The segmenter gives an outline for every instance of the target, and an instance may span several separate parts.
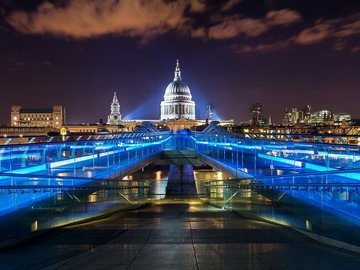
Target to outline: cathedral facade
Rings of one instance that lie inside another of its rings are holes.
[[[179,65],[179,61],[177,61],[173,80],[167,87],[165,91],[164,99],[160,105],[161,114],[160,119],[163,120],[177,120],[181,119],[190,120],[195,120],[195,103],[192,99],[192,96],[189,87],[182,81],[180,68]]]

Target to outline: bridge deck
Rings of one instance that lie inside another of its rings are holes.
[[[80,225],[72,226],[50,232],[44,238],[35,238],[29,246],[0,252],[0,269],[6,269],[318,269],[357,269],[360,262],[359,256],[326,247],[307,240],[287,228],[248,219],[229,211],[223,211],[203,203],[199,200],[178,201],[172,200],[162,200],[154,203],[147,207],[133,211],[121,212],[105,219]]]

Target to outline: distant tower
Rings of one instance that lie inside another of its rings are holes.
[[[263,124],[263,118],[262,120],[263,111],[263,107],[260,103],[256,103],[252,105],[250,109],[250,124],[253,125],[259,125]]]
[[[214,118],[215,111],[215,107],[213,103],[208,103],[207,105],[206,103],[205,111],[206,109],[205,113],[206,111],[206,119],[210,120],[208,121],[217,120],[215,119]]]
[[[306,123],[310,122],[311,114],[311,107],[310,105],[306,105],[300,112],[299,115],[299,119],[301,123]]]
[[[113,100],[111,104],[111,112],[109,116],[108,117],[107,124],[112,125],[120,125],[121,123],[120,105],[117,98],[116,92],[114,92]]]

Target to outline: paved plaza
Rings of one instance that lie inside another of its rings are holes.
[[[79,225],[66,227],[49,232],[43,237],[36,238],[24,246],[0,252],[0,269],[167,269],[326,269],[357,269],[360,262],[360,256],[325,246],[309,240],[288,228],[248,219],[235,212],[218,209],[197,199],[191,200],[167,200],[155,202],[145,207],[135,210],[116,213],[107,218]]]

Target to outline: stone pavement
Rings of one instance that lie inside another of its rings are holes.
[[[248,219],[230,211],[223,211],[195,199],[182,201],[176,200],[166,200],[154,202],[150,206],[131,211],[117,213],[108,218],[80,225],[72,226],[53,231],[35,239],[23,246],[10,250],[0,252],[0,269],[140,269],[144,270],[151,269],[268,269],[358,269],[360,262],[360,256],[324,246],[306,239],[290,229],[275,225]]]

